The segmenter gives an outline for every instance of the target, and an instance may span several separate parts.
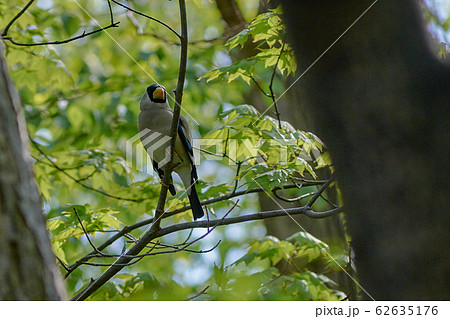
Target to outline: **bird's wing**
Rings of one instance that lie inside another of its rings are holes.
[[[188,154],[191,166],[191,174],[193,181],[197,181],[199,179],[198,178],[194,162],[194,158],[192,145],[192,141],[189,127],[187,122],[184,118],[180,117],[180,120],[178,126],[178,136],[187,154]]]
[[[163,181],[164,175],[164,170],[158,167],[158,163],[156,161],[152,160],[152,164],[154,171],[158,173],[160,180]],[[176,192],[175,188],[173,184],[172,178],[170,178],[170,183],[168,186],[168,188],[170,192],[173,196],[177,193]]]

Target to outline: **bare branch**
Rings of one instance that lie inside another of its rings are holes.
[[[157,249],[161,249],[168,248],[177,249],[181,248],[178,246],[186,245],[187,243],[187,241],[186,241],[181,244],[177,245],[173,245],[165,244],[158,242],[156,247],[154,248]],[[194,253],[198,253],[199,254],[209,252],[213,250],[219,245],[221,241],[220,240],[210,249],[206,250],[202,250],[184,249],[183,251]],[[152,242],[148,243],[151,244],[155,244]],[[192,233],[193,229],[189,232]]]
[[[167,196],[168,186],[171,181],[171,175],[173,168],[173,159],[175,151],[175,141],[176,143],[180,115],[184,84],[185,80],[187,64],[188,36],[187,21],[185,0],[179,0],[181,31],[180,42],[181,40],[181,53],[177,87],[175,93],[175,100],[172,123],[170,133],[171,140],[170,147],[170,151],[171,157],[169,162],[165,165],[162,185],[159,199],[155,213],[155,218],[152,227],[149,231],[154,231],[160,227],[161,218],[164,213],[164,207]]]
[[[258,88],[262,93],[264,95],[268,97],[273,97],[270,94],[266,93],[257,80],[251,75],[250,76],[251,80],[255,83]]]
[[[3,37],[5,37],[7,34],[9,30],[9,29],[16,20],[29,8],[34,1],[35,0],[30,0],[19,13],[15,16],[13,18],[7,25],[1,35]]]
[[[293,198],[287,198],[279,194],[278,193],[279,190],[275,190],[271,193],[273,193],[275,197],[283,201],[288,202],[295,202],[307,197],[312,196],[316,193],[314,192],[307,193],[297,197]]]
[[[20,46],[26,46],[30,47],[32,46],[51,45],[55,45],[68,43],[91,35],[96,33],[101,32],[110,28],[117,27],[120,22],[115,22],[115,23],[108,25],[108,26],[97,29],[94,30],[90,32],[86,32],[84,31],[81,35],[77,36],[64,40],[58,41],[54,41],[35,43],[22,43],[14,41],[11,37],[4,37],[0,38],[0,39],[9,41],[15,45]]]
[[[160,24],[166,27],[167,28],[177,36],[180,40],[182,39],[182,35],[178,34],[174,29],[165,23],[157,19],[138,11],[123,4],[115,0],[109,0],[120,6],[132,12],[147,18]]]
[[[108,4],[109,11],[110,15],[110,21],[111,25],[114,24],[114,18],[112,9],[111,5],[110,0],[107,0]]]
[[[277,118],[279,127],[280,130],[282,127],[281,125],[280,114],[277,103],[277,100],[273,90],[273,85],[274,79],[278,65],[279,61],[281,57],[284,52],[285,41],[284,40],[280,50],[280,53],[275,64],[270,81],[269,88],[270,91],[270,95],[273,101],[273,104],[275,108],[275,114]]]
[[[126,255],[122,256],[99,277],[91,283],[91,284],[78,294],[71,299],[74,300],[84,300],[88,297],[110,279],[125,266],[129,265],[133,257],[139,253],[152,240],[166,234],[178,231],[177,229],[170,230],[171,226],[162,229],[151,227],[134,246],[129,249]],[[214,230],[236,206],[237,201],[224,216],[221,220],[215,220],[215,224],[206,223],[208,224],[205,228],[213,227],[204,235],[181,248],[180,249],[186,248],[196,242],[203,238]],[[184,223],[188,225],[193,223]],[[169,230],[169,232],[163,232]]]
[[[343,207],[338,208],[323,212],[313,212],[309,206],[304,206],[302,207],[276,210],[228,218],[223,218],[218,220],[202,221],[196,221],[173,225],[155,231],[150,236],[148,231],[140,241],[142,243],[145,236],[155,238],[183,230],[197,228],[208,228],[212,226],[215,227],[209,231],[211,231],[216,227],[220,226],[276,217],[288,215],[295,215],[304,214],[313,218],[323,218],[338,214],[343,212]],[[137,244],[130,249],[127,254],[128,257],[123,256],[116,261],[109,269],[82,292],[73,298],[72,300],[84,300],[100,287],[126,265],[130,265],[129,261],[132,259],[133,253],[138,249],[142,249]]]
[[[55,45],[68,43],[91,35],[105,30],[110,28],[117,27],[120,22],[114,22],[114,18],[111,6],[109,0],[107,1],[109,9],[110,17],[110,25],[88,32],[84,31],[81,35],[77,36],[64,40],[58,41],[54,41],[35,43],[20,43],[13,40],[12,37],[8,37],[6,36],[9,29],[12,25],[29,7],[35,0],[30,0],[27,4],[8,24],[5,29],[2,33],[0,39],[9,41],[15,45],[20,46],[25,46],[29,47],[34,46],[51,45]]]
[[[145,257],[166,254],[170,254],[180,252],[182,251],[201,254],[210,252],[217,248],[221,241],[218,241],[214,246],[206,250],[196,250],[188,249],[184,247],[178,247],[171,250],[157,252],[151,253],[155,248],[156,250],[158,245],[161,245],[161,243],[154,243],[153,247],[146,253],[138,255],[134,255],[132,256],[124,254],[120,255],[96,256],[94,257],[126,257],[131,259],[137,259],[132,262],[121,264],[115,262],[113,263],[104,263],[82,262],[83,266],[84,265],[100,267],[107,267],[115,265],[118,266],[124,266],[122,267],[133,265],[141,260]],[[206,236],[204,235],[195,241],[202,239]],[[207,236],[210,232],[208,230]],[[190,243],[190,245],[194,243]]]
[[[146,36],[153,37],[164,42],[168,44],[179,46],[182,44],[178,41],[167,37],[162,36],[158,33],[154,32],[144,32],[141,26],[137,20],[133,15],[131,11],[127,12],[127,16],[131,23],[135,26],[137,34],[142,36]],[[188,41],[189,46],[190,45],[209,44],[214,45],[214,42],[225,41],[226,37],[222,35],[208,39],[202,39],[198,40]]]
[[[333,173],[326,183],[324,183],[314,196],[313,196],[307,204],[307,206],[311,207],[314,203],[328,187],[334,180],[335,178],[335,174]]]
[[[103,191],[90,186],[83,183],[82,182],[66,172],[66,169],[60,168],[39,146],[37,142],[36,142],[29,136],[30,140],[35,148],[49,161],[49,164],[72,180],[76,183],[87,189],[91,190],[106,196],[109,197],[120,200],[130,201],[135,202],[143,202],[141,201],[151,198],[138,199],[121,197],[119,196],[113,195]]]
[[[194,299],[200,296],[201,295],[205,294],[207,289],[210,287],[208,286],[206,286],[203,290],[196,294],[186,299],[185,301],[189,301]]]
[[[55,255],[56,258],[63,268],[67,271],[69,271],[69,267],[65,265],[65,264],[59,257]]]
[[[125,236],[133,230],[151,224],[155,218],[150,218],[125,227],[103,243],[97,247],[98,250],[102,250],[109,246],[123,236]],[[201,202],[202,207],[203,206],[226,200],[248,194],[266,191],[262,188],[258,187],[250,190],[237,191],[207,200]],[[63,278],[66,278],[76,269],[81,265],[85,263],[92,258],[97,257],[95,251],[93,251],[69,266],[69,269]],[[167,218],[191,209],[192,208],[188,205],[178,209],[166,212],[161,218],[162,219]],[[321,185],[327,182],[322,180],[314,181],[304,180],[300,186],[306,186]],[[272,190],[273,192],[277,190],[286,189],[298,188],[298,184],[289,184],[291,185],[286,185],[282,188],[276,188]]]
[[[73,207],[74,212],[84,233],[85,234],[87,239],[89,243],[96,253],[101,254],[103,254],[99,251],[98,251],[94,244],[91,241],[87,231],[86,230],[81,220],[75,207]]]

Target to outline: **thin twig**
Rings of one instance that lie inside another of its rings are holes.
[[[123,228],[113,236],[108,239],[102,244],[97,247],[98,250],[102,250],[109,246],[121,237],[126,235],[133,230],[151,224],[155,218],[150,218],[139,222],[132,225],[126,226]],[[248,190],[238,191],[229,193],[218,197],[207,200],[201,202],[202,207],[203,206],[223,201],[244,195],[248,194],[261,192],[266,191],[262,188],[259,187]],[[93,251],[78,260],[69,266],[69,271],[65,274],[64,278],[66,278],[76,269],[85,262],[96,256],[95,255],[95,251]],[[186,211],[192,208],[188,205],[175,210],[169,211],[164,214],[161,218],[164,219]],[[328,181],[321,180],[315,181],[304,180],[302,186],[308,186],[321,185]],[[287,189],[298,188],[297,184],[292,184],[286,185],[281,189]],[[275,191],[282,188],[275,188],[271,191]]]
[[[78,170],[87,166],[83,164],[81,164],[76,166],[70,167],[60,167],[61,170]],[[53,165],[42,160],[34,156],[31,157],[35,160],[35,161],[47,166],[54,168],[54,166]]]
[[[294,198],[287,198],[278,194],[278,191],[280,190],[276,190],[272,192],[276,198],[277,198],[283,201],[288,202],[295,202],[307,197],[312,196],[316,193],[314,192],[312,192],[304,194]]]
[[[120,257],[116,255],[105,254],[98,250],[91,240],[88,233],[83,224],[75,207],[73,207],[74,212],[77,218],[84,233],[90,245],[94,250],[96,254],[102,257]]]
[[[114,18],[112,8],[110,1],[111,0],[107,0],[109,9],[110,17],[110,21],[111,25],[114,24]]]
[[[65,169],[61,168],[55,163],[53,161],[39,146],[37,142],[35,142],[31,136],[29,136],[30,140],[35,148],[49,161],[49,164],[75,182],[85,188],[101,194],[105,196],[120,200],[136,202],[142,202],[142,201],[150,198],[141,199],[127,198],[110,194],[101,190],[95,188],[85,184],[71,175],[67,173]]]
[[[209,287],[210,286],[206,286],[205,288],[198,293],[186,299],[185,301],[189,301],[194,299],[200,296],[201,295],[205,294],[206,291]]]
[[[337,205],[330,200],[324,196],[323,195],[325,194],[321,194],[320,197],[321,198],[326,202],[332,207],[336,208],[339,206]]]
[[[86,32],[84,31],[81,35],[70,38],[65,40],[57,41],[42,42],[36,43],[20,43],[15,41],[10,37],[4,37],[0,38],[0,39],[7,40],[14,44],[18,46],[26,46],[30,47],[33,46],[50,45],[54,45],[65,44],[82,38],[87,37],[91,35],[108,29],[113,27],[117,27],[120,22],[116,22],[114,23],[109,25],[105,27],[102,27],[98,29],[96,29],[90,32]]]
[[[332,182],[333,182],[335,178],[335,174],[333,173],[326,183],[324,183],[321,187],[316,193],[310,200],[307,204],[307,206],[311,207],[314,203],[321,195]]]
[[[264,95],[268,97],[273,97],[270,94],[266,93],[257,80],[251,75],[250,76],[251,80],[255,83],[258,88],[263,94]]]
[[[63,268],[67,271],[69,270],[69,267],[65,265],[65,264],[59,257],[55,255],[56,258]]]
[[[234,188],[232,192],[233,193],[235,193],[237,191],[239,184],[239,175],[241,167],[241,166],[243,162],[238,162],[237,165],[236,173],[235,175],[235,179],[236,179]]]
[[[91,35],[105,30],[114,27],[118,27],[119,22],[114,22],[114,18],[110,2],[109,0],[106,2],[108,2],[110,17],[110,25],[96,29],[90,32],[84,31],[81,35],[77,36],[64,40],[52,41],[36,43],[21,43],[17,42],[10,37],[6,36],[9,29],[12,25],[28,8],[32,4],[34,0],[30,0],[27,4],[8,24],[5,29],[2,33],[0,39],[9,41],[14,44],[18,46],[25,46],[29,47],[33,46],[50,45],[55,45],[68,43],[77,40]]]
[[[275,108],[275,114],[277,118],[279,127],[280,130],[282,127],[281,122],[279,108],[278,110],[277,100],[273,90],[273,85],[274,79],[278,65],[280,59],[283,53],[283,50],[285,45],[285,41],[284,40],[280,50],[280,53],[275,64],[270,81],[269,87],[270,93],[270,95],[273,101],[273,104]]]
[[[207,253],[212,251],[217,248],[221,241],[218,241],[214,246],[206,250],[194,250],[188,249],[184,247],[178,248],[171,250],[155,252],[150,252],[155,249],[158,244],[154,244],[148,252],[138,255],[133,255],[131,256],[126,254],[113,256],[105,256],[108,257],[125,257],[131,260],[136,259],[135,261],[127,263],[122,264],[114,262],[115,263],[103,263],[83,262],[84,265],[99,267],[109,267],[114,265],[117,266],[123,266],[123,267],[132,265],[140,261],[144,257],[176,253],[182,251],[193,253]],[[211,232],[207,232],[207,233],[199,238],[193,242],[186,245],[186,247],[190,246],[195,242],[203,238]],[[96,257],[101,257],[100,255]]]
[[[79,216],[75,207],[73,207],[74,212],[84,233],[85,234],[87,239],[89,243],[96,253],[101,254],[103,254],[99,251],[98,251],[94,244],[91,241],[87,231],[86,230]]]
[[[35,0],[30,0],[19,13],[14,16],[12,20],[8,23],[1,35],[3,37],[5,37],[7,34],[9,30],[9,29],[16,20],[29,8],[34,1]]]
[[[320,213],[311,211],[310,207],[306,206],[294,208],[276,210],[265,212],[257,213],[234,217],[218,219],[209,221],[195,221],[172,225],[158,230],[147,236],[151,238],[149,241],[155,238],[161,237],[165,235],[183,230],[198,228],[208,228],[212,226],[216,227],[244,222],[284,216],[287,214],[292,216],[295,215],[304,214],[314,218],[323,218],[338,214],[343,212],[343,207],[341,207]],[[130,264],[131,257],[122,257],[117,260],[115,264],[109,268],[106,272],[71,300],[84,300],[100,287],[125,266]],[[136,243],[127,253],[127,256],[133,256],[135,252],[142,248],[140,245],[147,240],[141,237],[140,243]]]
[[[160,229],[155,229],[152,227],[148,230],[134,246],[129,249],[126,255],[121,257],[98,278],[82,291],[72,298],[72,300],[84,300],[109,280],[123,268],[133,262],[131,256],[137,255],[152,240],[162,236],[159,234],[167,234],[173,232],[180,231],[172,226],[188,225],[193,223],[186,223],[184,224],[179,224]],[[209,230],[206,234],[195,240],[184,247],[191,245],[201,239],[212,231],[223,222],[225,218],[235,207],[237,203],[226,213],[222,219],[214,221],[213,228]],[[207,226],[201,228],[208,228],[210,226],[209,222]],[[198,223],[205,224],[205,222],[193,222]],[[189,229],[190,227],[183,229]]]
[[[109,0],[120,6],[132,12],[145,17],[162,25],[169,29],[172,33],[173,32],[181,41],[182,35],[178,34],[174,29],[162,21],[159,20],[148,15],[138,11],[123,4],[115,0]]]
[[[85,176],[78,179],[78,181],[80,181],[81,182],[86,180],[90,178],[96,173],[99,171],[96,169],[94,169],[91,173]]]
[[[182,245],[186,244],[189,240],[193,233],[193,230],[191,230],[188,235],[184,242],[180,245]]]
[[[193,148],[205,153],[211,155],[224,158],[228,158],[230,160],[235,164],[239,163],[238,162],[232,158],[227,154],[225,152],[222,154],[218,154],[199,148],[198,148],[194,146]],[[252,158],[246,159],[242,162],[246,162],[244,161],[249,160],[251,159],[255,157],[252,157]],[[225,150],[226,146],[226,144],[224,148]],[[226,140],[227,142],[227,139]]]
[[[168,248],[177,249],[180,247],[178,246],[186,245],[187,243],[187,241],[183,242],[183,243],[175,245],[164,244],[159,242],[157,244],[158,246],[154,249],[163,249]],[[198,254],[207,252],[214,249],[219,245],[221,241],[219,240],[210,250],[206,251],[202,250],[184,249],[184,251],[194,253],[198,253]],[[194,229],[190,230],[190,234],[191,234],[193,230]],[[151,244],[155,244],[152,242],[148,243]],[[160,246],[162,247],[157,247]]]

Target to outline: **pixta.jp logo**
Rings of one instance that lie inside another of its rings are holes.
[[[157,163],[158,167],[162,167],[170,161],[170,136],[164,135],[158,132],[146,128],[126,141],[126,159],[128,163],[134,163],[137,169],[147,174],[152,175],[154,171],[151,158],[154,158],[154,153],[158,151],[158,155],[163,154],[164,157]]]
[[[320,151],[316,149],[307,143],[300,150],[298,141],[294,139],[284,139],[280,140],[274,139],[262,139],[255,141],[246,138],[240,139],[197,139],[193,138],[192,142],[195,164],[196,166],[200,165],[200,159],[211,161],[223,161],[225,153],[229,161],[230,166],[235,165],[238,161],[237,159],[245,154],[247,159],[253,159],[259,163],[266,161],[262,149],[264,145],[274,152],[278,156],[270,159],[272,163],[288,163],[289,157],[292,162],[293,150],[297,153],[296,160],[301,161],[312,161],[320,156]],[[160,169],[170,161],[170,137],[155,131],[150,130],[146,128],[126,141],[126,157],[127,163],[132,163],[136,169],[150,175],[154,175],[152,159],[161,159],[156,163]],[[204,152],[201,157],[201,150],[209,150]]]

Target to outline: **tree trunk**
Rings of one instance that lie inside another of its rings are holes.
[[[305,96],[306,106],[313,118],[315,128],[328,147],[336,167],[346,209],[356,257],[356,264],[362,285],[373,298],[385,300],[432,299],[450,299],[449,289],[448,216],[450,180],[448,165],[450,146],[449,132],[450,122],[450,68],[434,59],[428,48],[419,10],[414,1],[377,1],[322,57],[318,59],[373,2],[344,0],[331,3],[323,1],[293,1],[283,0],[283,9],[289,34],[299,65],[300,73],[315,63],[299,81]],[[364,293],[366,299],[372,298]]]
[[[348,243],[346,243],[345,234],[341,216],[333,216],[323,219],[314,219],[304,216],[299,215],[294,217],[287,216],[265,221],[267,233],[281,239],[285,239],[295,233],[304,230],[316,237],[331,245],[334,251],[348,252]],[[285,79],[285,87],[289,87],[293,84],[292,90],[288,91],[277,103],[280,111],[280,119],[288,122],[296,128],[305,131],[315,131],[309,113],[300,108],[304,106],[300,102],[303,98],[303,93],[298,89],[298,85],[293,83],[292,78]],[[247,22],[244,19],[235,1],[236,0],[215,0],[222,18],[226,23],[229,29],[226,33],[233,36],[247,26]],[[251,90],[245,94],[245,98],[246,102],[252,105],[262,113],[265,112],[269,115],[274,117],[274,109],[267,111],[267,103],[260,91],[257,87],[253,86]],[[265,193],[258,194],[260,206],[262,210],[273,210],[281,207],[286,208],[299,207],[299,202],[289,203],[276,199],[273,195],[269,197]],[[343,272],[330,274],[331,278],[338,283],[340,289],[347,293],[351,292],[354,288],[351,282]],[[251,38],[237,54],[237,56],[232,56],[233,60],[246,58],[257,54],[256,46]],[[258,13],[267,12],[269,8],[275,8],[279,5],[279,1],[273,1],[269,3],[263,0],[260,0]],[[292,109],[292,104],[297,106],[295,110]],[[324,179],[331,174],[325,174]],[[355,296],[349,296],[351,299]]]
[[[9,78],[6,64],[3,58],[3,49],[0,44],[0,112],[1,116],[0,125],[0,283],[0,300],[58,300],[65,299],[65,288],[53,255],[45,223],[45,219],[41,209],[41,201],[32,170],[31,158],[28,151],[27,135],[24,118],[20,108],[20,103]]]

